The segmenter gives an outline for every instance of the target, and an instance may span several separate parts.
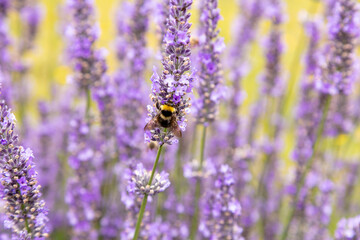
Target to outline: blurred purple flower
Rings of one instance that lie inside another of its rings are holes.
[[[230,67],[230,78],[232,82],[232,91],[230,92],[229,109],[231,109],[229,116],[227,134],[228,152],[226,158],[230,163],[233,160],[234,152],[236,148],[242,144],[243,140],[239,132],[241,129],[241,120],[238,113],[244,98],[244,93],[242,90],[242,80],[249,68],[248,63],[246,60],[247,50],[251,42],[255,39],[259,22],[263,15],[264,7],[263,1],[259,0],[247,1],[241,1],[241,9],[244,9],[244,14],[239,15],[239,19],[235,23],[235,39],[229,50],[230,55],[227,63]]]
[[[94,11],[94,7],[91,0],[68,0],[68,7],[72,14],[72,25],[68,27],[67,31],[66,31],[69,42],[68,47],[68,55],[73,65],[74,71],[73,78],[79,88],[79,89],[86,90],[100,81],[107,67],[104,63],[101,53],[94,49],[94,44],[98,37],[99,33],[99,29],[94,23],[93,19]]]
[[[100,191],[101,183],[103,177],[101,172],[102,166],[102,156],[98,154],[95,147],[95,142],[90,139],[90,125],[79,119],[74,119],[70,122],[71,126],[68,149],[69,153],[69,164],[75,173],[75,175],[68,179],[67,192],[65,198],[65,200],[69,207],[68,213],[67,213],[69,222],[73,229],[73,236],[80,239],[97,239],[98,233],[93,227],[93,224],[100,218],[98,213],[101,195]]]
[[[221,165],[218,169],[216,178],[214,184],[214,188],[207,198],[203,211],[202,219],[199,226],[199,230],[204,237],[210,239],[243,239],[241,235],[242,230],[238,224],[239,217],[241,213],[241,207],[239,201],[235,199],[234,190],[234,179],[232,169],[227,165]]]
[[[118,15],[117,21],[118,31],[118,37],[117,42],[122,42],[122,47],[118,46],[118,52],[126,49],[123,55],[118,54],[118,59],[122,67],[119,70],[114,76],[115,84],[115,92],[114,90],[115,103],[118,110],[117,119],[117,139],[119,148],[120,158],[135,167],[136,163],[141,160],[141,154],[144,149],[143,144],[139,144],[143,141],[143,127],[146,109],[139,107],[146,105],[146,96],[144,86],[146,86],[145,76],[146,64],[148,56],[148,52],[146,46],[147,42],[145,36],[148,30],[149,2],[142,0],[138,0],[133,3],[126,2],[119,7],[123,8],[126,7],[129,11]]]
[[[214,121],[217,111],[218,104],[221,97],[217,97],[214,95],[224,95],[219,93],[221,88],[222,74],[220,59],[220,55],[224,48],[224,40],[218,36],[220,34],[216,27],[221,16],[219,12],[217,0],[209,0],[204,2],[204,8],[201,14],[201,20],[202,24],[201,29],[200,45],[201,49],[199,53],[200,71],[198,71],[199,77],[199,84],[198,88],[199,98],[195,104],[197,112],[197,121],[201,124],[208,124]]]
[[[355,0],[340,0],[335,3],[334,8],[328,18],[330,46],[328,57],[328,65],[326,69],[324,69],[324,75],[318,81],[318,86],[323,93],[330,94],[337,94],[335,93],[347,94],[351,93],[354,79],[353,69],[354,55],[354,44],[359,35],[359,29],[360,19],[358,5]]]
[[[356,240],[360,238],[360,216],[355,217],[346,219],[344,218],[339,221],[337,225],[337,228],[335,232],[335,239],[338,240]]]
[[[283,52],[283,48],[282,32],[280,28],[283,21],[282,2],[278,0],[273,0],[268,4],[269,8],[266,10],[272,9],[269,14],[272,20],[272,25],[266,44],[265,48],[266,64],[264,76],[262,78],[262,91],[267,95],[277,97],[283,92],[283,82],[281,74],[281,56]]]

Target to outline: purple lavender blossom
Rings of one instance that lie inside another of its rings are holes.
[[[266,48],[265,52],[266,58],[266,68],[265,73],[262,79],[262,89],[264,94],[275,97],[279,96],[283,92],[282,89],[281,68],[281,56],[283,52],[283,48],[282,33],[280,27],[283,21],[282,7],[281,4],[283,2],[276,0],[272,0],[267,10],[267,13],[272,20],[272,27],[268,38],[266,44]]]
[[[132,193],[133,192],[137,194],[138,195],[147,195],[152,196],[164,191],[170,186],[170,182],[168,178],[169,174],[163,172],[159,174],[160,173],[155,173],[153,181],[150,186],[148,185],[151,173],[152,172],[149,172],[144,168],[142,164],[138,164],[136,168],[133,173],[133,177],[132,177],[128,186],[128,192]]]
[[[148,105],[149,118],[147,120],[153,119],[159,112],[155,104],[165,104],[174,107],[176,111],[177,122],[182,132],[186,130],[186,123],[185,114],[189,111],[190,103],[190,99],[185,95],[192,91],[194,77],[187,72],[191,69],[190,57],[191,53],[190,48],[190,30],[191,25],[188,21],[190,17],[189,10],[192,4],[192,0],[170,0],[170,14],[168,18],[168,29],[164,39],[165,47],[164,58],[162,62],[164,68],[161,77],[155,71],[151,78],[152,84],[152,93],[150,97],[154,104],[154,106]],[[145,132],[145,141],[155,141],[161,144],[171,144],[175,142],[173,131],[166,131],[161,127]]]
[[[238,219],[241,213],[241,207],[239,201],[235,199],[233,186],[234,187],[235,182],[231,168],[227,165],[223,165],[219,168],[214,185],[214,189],[207,198],[207,202],[204,211],[204,215],[199,227],[199,229],[203,236],[208,239],[243,239],[241,236],[242,230],[240,226],[238,226]]]
[[[43,239],[48,237],[46,226],[48,221],[47,214],[47,210],[45,207],[45,203],[41,198],[40,186],[37,180],[37,172],[35,171],[34,158],[32,151],[23,147],[18,145],[18,136],[14,133],[15,127],[15,117],[5,103],[1,101],[0,106],[1,145],[0,147],[1,167],[1,197],[5,202],[5,207],[8,218],[6,221],[9,228],[22,239]]]
[[[217,24],[221,17],[219,12],[217,0],[211,0],[207,1],[204,1],[204,9],[201,15],[200,21],[203,23],[202,29],[202,33],[200,37],[200,43],[201,49],[199,53],[200,68],[199,75],[199,85],[198,90],[199,94],[199,98],[196,103],[197,113],[197,120],[200,124],[204,124],[206,125],[214,121],[217,111],[217,107],[223,94],[221,92],[222,88],[221,84],[222,78],[220,55],[225,46],[223,39],[218,36],[219,32],[217,29]]]
[[[76,239],[97,239],[97,231],[93,227],[95,223],[99,218],[99,207],[101,195],[100,193],[100,189],[102,177],[99,173],[102,165],[102,158],[96,150],[90,137],[90,125],[79,119],[75,119],[71,121],[71,127],[68,150],[70,155],[68,160],[70,166],[76,174],[68,180],[67,192],[65,198],[66,202],[69,206],[68,215],[69,222],[73,229],[72,236]]]
[[[335,3],[334,8],[328,19],[329,23],[329,36],[331,43],[330,42],[329,60],[327,68],[324,71],[325,76],[318,80],[318,88],[323,92],[327,94],[334,94],[339,93],[347,95],[347,94],[351,93],[354,79],[353,73],[354,51],[354,46],[356,38],[359,36],[358,24],[357,22],[359,18],[358,6],[355,0],[340,0]]]
[[[344,218],[339,221],[337,225],[337,228],[335,234],[335,239],[338,240],[356,240],[360,238],[360,216],[355,217],[346,219]]]
[[[320,34],[319,23],[318,21],[310,21],[305,24],[305,29],[310,39],[309,42],[309,46],[305,58],[305,74],[301,83],[301,90],[300,101],[297,112],[298,125],[297,136],[297,142],[294,151],[293,156],[299,165],[298,166],[298,170],[300,170],[305,166],[306,162],[312,154],[313,150],[313,146],[315,139],[316,130],[320,119],[318,118],[320,117],[318,109],[320,108],[319,95],[315,88],[314,76],[318,74],[320,67],[321,57],[319,49]],[[298,173],[300,178],[300,172]]]
[[[248,65],[246,61],[246,55],[249,44],[255,39],[258,24],[263,14],[263,5],[261,0],[254,0],[249,3],[245,1],[241,3],[249,6],[243,8],[245,14],[240,16],[240,18],[237,22],[236,29],[236,38],[230,50],[229,63],[231,70],[230,78],[232,82],[232,90],[229,105],[230,112],[229,121],[227,132],[228,152],[226,158],[230,163],[233,158],[235,149],[241,145],[242,139],[238,136],[240,136],[239,132],[241,128],[241,121],[238,114],[244,95],[241,84],[244,76],[245,76],[248,69]]]
[[[146,101],[143,96],[146,96],[144,88],[146,64],[148,56],[146,45],[146,40],[145,36],[148,29],[149,2],[142,0],[137,0],[132,4],[125,2],[122,6],[122,10],[125,6],[128,10],[125,14],[119,14],[117,20],[118,31],[119,37],[117,41],[118,59],[123,67],[114,75],[116,92],[115,99],[116,106],[118,110],[118,118],[122,120],[117,122],[117,127],[118,131],[117,136],[120,158],[130,163],[134,160],[139,161],[143,150],[143,145],[138,143],[143,142],[143,120],[145,116],[145,109],[138,106],[144,106]]]
[[[28,3],[23,7],[21,8],[19,13],[22,21],[23,23],[24,29],[22,38],[20,40],[20,46],[19,52],[23,53],[27,51],[33,47],[34,41],[37,34],[39,25],[41,18],[41,9],[39,4],[35,3]]]
[[[116,136],[116,121],[114,111],[115,107],[114,90],[114,84],[112,80],[109,76],[103,76],[99,83],[99,86],[96,87],[94,93],[94,97],[97,102],[100,113],[101,123],[101,134],[104,140],[108,142],[114,137]]]
[[[324,178],[326,179],[320,179],[316,186],[319,191],[315,199],[316,200],[309,199],[309,202],[313,202],[313,204],[307,204],[306,209],[306,216],[309,222],[309,229],[305,235],[306,235],[305,239],[313,240],[320,239],[325,239],[323,240],[331,239],[328,229],[333,209],[332,204],[333,206],[333,199],[332,195],[334,191],[334,184],[331,180]]]
[[[69,45],[68,49],[70,60],[71,60],[75,71],[73,77],[79,88],[80,89],[86,90],[98,83],[106,70],[104,66],[101,53],[94,49],[94,44],[99,34],[99,29],[94,24],[93,18],[94,10],[93,4],[91,0],[68,0],[68,6],[72,13],[73,25],[67,29],[67,34],[69,38]]]

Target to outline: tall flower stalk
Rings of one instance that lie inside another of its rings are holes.
[[[112,113],[109,109],[111,106],[111,93],[108,88],[106,79],[104,75],[107,69],[106,63],[104,59],[103,53],[95,48],[95,43],[98,37],[98,29],[94,24],[94,6],[92,0],[68,0],[68,8],[71,14],[72,23],[67,30],[67,35],[69,42],[68,52],[70,61],[73,68],[73,74],[71,78],[78,92],[85,102],[84,111],[78,111],[84,115],[82,117],[78,113],[70,122],[68,149],[69,155],[68,162],[74,174],[68,181],[67,191],[65,200],[69,207],[68,218],[73,231],[73,236],[77,239],[97,239],[99,235],[100,221],[102,216],[101,207],[102,200],[101,189],[101,185],[105,175],[103,169],[106,158],[102,152],[100,141],[102,138],[93,138],[92,131],[91,105],[92,101],[91,90],[96,87],[96,98],[99,104],[100,113],[104,115],[101,119],[102,126],[99,134],[104,138],[108,137],[113,127],[112,119],[108,118]]]
[[[46,225],[48,221],[47,214],[47,210],[44,202],[41,197],[40,186],[37,179],[37,173],[35,170],[34,157],[31,149],[25,149],[19,145],[19,141],[18,136],[15,132],[15,117],[3,100],[0,104],[0,123],[1,131],[0,136],[1,140],[0,155],[1,159],[0,164],[0,178],[1,182],[0,193],[1,197],[5,202],[5,207],[7,215],[7,225],[19,239],[39,239],[48,237]]]
[[[247,73],[248,67],[248,63],[246,62],[247,50],[256,36],[258,26],[264,11],[262,1],[258,0],[254,0],[248,3],[248,1],[240,2],[246,7],[243,15],[241,16],[236,25],[237,29],[236,36],[233,45],[230,50],[229,63],[231,72],[230,77],[232,84],[232,90],[229,102],[229,109],[231,109],[229,116],[227,134],[227,138],[226,140],[228,144],[226,156],[226,161],[230,164],[234,159],[235,154],[235,149],[240,146],[242,139],[240,138],[241,122],[239,115],[240,107],[242,103],[243,94],[242,81]]]
[[[125,167],[128,174],[119,173],[118,178],[121,183],[119,187],[119,192],[125,208],[128,213],[122,222],[121,239],[132,239],[136,226],[137,216],[141,206],[143,195],[138,195],[136,192],[128,190],[127,183],[136,172],[137,164],[143,161],[148,160],[142,163],[146,166],[149,161],[149,156],[145,157],[143,153],[145,150],[145,146],[139,143],[143,142],[144,134],[144,118],[146,114],[146,108],[138,107],[146,105],[145,82],[145,74],[148,56],[147,42],[145,37],[148,30],[150,7],[149,1],[143,0],[137,0],[133,2],[122,2],[119,7],[119,13],[124,9],[128,11],[117,14],[116,18],[118,37],[116,41],[117,58],[120,64],[120,69],[116,72],[114,77],[115,83],[115,102],[117,109],[117,142],[118,150],[117,152],[119,161],[116,166]],[[148,233],[144,231],[138,237],[144,236]],[[144,221],[146,225],[148,217],[145,217]]]
[[[288,234],[291,223],[295,215],[297,205],[299,201],[301,191],[304,185],[307,176],[314,164],[315,158],[320,140],[323,133],[331,102],[332,95],[340,94],[347,94],[351,93],[353,68],[353,61],[352,57],[354,51],[353,42],[357,34],[357,30],[355,27],[355,20],[357,11],[355,7],[356,6],[356,2],[352,0],[342,0],[336,2],[334,11],[329,17],[329,21],[330,49],[326,69],[322,69],[321,73],[315,76],[316,82],[315,81],[316,87],[320,92],[319,106],[322,113],[321,119],[316,129],[315,137],[311,146],[312,151],[305,165],[300,174],[299,180],[297,182],[293,205],[288,216],[281,238],[283,240],[285,240]]]
[[[172,144],[176,142],[175,136],[181,136],[181,131],[185,131],[186,125],[186,121],[185,116],[190,106],[190,98],[186,95],[192,91],[193,81],[193,77],[187,72],[191,69],[190,57],[191,53],[190,48],[190,29],[191,25],[188,21],[190,17],[189,10],[192,4],[192,0],[170,0],[170,14],[167,20],[167,32],[164,39],[165,45],[164,57],[162,62],[163,66],[163,71],[160,78],[155,71],[152,77],[152,93],[150,97],[155,106],[148,106],[149,116],[148,123],[145,127],[145,141],[156,141],[159,145],[158,152],[148,184],[145,188],[150,187],[155,173],[162,149],[164,144]],[[172,109],[172,116],[176,122],[172,119],[172,126],[169,128],[161,126],[157,121],[162,113],[162,106],[166,106],[166,109]],[[148,194],[145,194],[142,203],[139,214],[133,239],[136,240],[139,234],[143,215],[146,207]]]
[[[221,16],[218,7],[218,0],[202,0],[203,11],[200,20],[203,24],[200,30],[201,34],[199,40],[200,48],[198,59],[199,57],[199,65],[200,69],[198,74],[199,84],[198,88],[199,98],[196,103],[196,111],[197,123],[203,125],[203,131],[201,136],[200,157],[200,162],[198,171],[201,172],[205,161],[204,156],[207,126],[214,121],[216,116],[223,89],[222,82],[222,72],[220,60],[220,55],[225,46],[222,38],[218,37],[220,31],[216,29]],[[195,189],[195,200],[194,205],[195,207],[193,219],[191,224],[190,239],[194,239],[197,233],[199,217],[199,199],[201,195],[201,180],[197,178]]]
[[[281,141],[282,120],[279,113],[281,101],[284,95],[284,83],[282,73],[282,58],[284,45],[282,37],[283,33],[281,28],[284,20],[283,3],[281,0],[270,0],[268,3],[268,9],[272,9],[267,14],[272,23],[268,38],[266,43],[265,54],[266,59],[265,72],[261,80],[262,91],[266,104],[267,102],[265,113],[269,118],[265,120],[266,128],[266,138],[264,145],[264,160],[263,169],[261,170],[258,190],[260,218],[261,220],[262,232],[264,239],[275,239],[278,230],[277,221],[279,205],[280,200],[278,199],[279,191],[274,184],[276,179],[278,168],[278,164],[280,156],[279,152]]]

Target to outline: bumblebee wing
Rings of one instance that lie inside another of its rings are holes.
[[[156,122],[156,118],[151,119],[146,125],[145,124],[144,131],[149,131],[159,127],[159,125],[157,121]]]
[[[182,136],[182,132],[178,124],[176,119],[175,118],[171,121],[171,125],[170,128],[173,133],[176,137],[181,138]]]

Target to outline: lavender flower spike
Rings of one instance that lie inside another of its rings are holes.
[[[48,221],[47,214],[45,207],[45,202],[41,199],[40,186],[37,180],[37,173],[35,170],[33,161],[34,157],[31,150],[18,145],[18,135],[14,133],[15,125],[15,118],[3,100],[0,104],[0,125],[1,129],[0,138],[0,179],[1,183],[0,190],[0,196],[6,203],[5,207],[8,219],[5,224],[21,239],[43,239],[49,236],[45,225]]]
[[[353,73],[353,66],[355,49],[354,48],[355,40],[359,35],[359,27],[357,23],[359,16],[358,6],[355,0],[340,0],[335,3],[333,12],[329,17],[329,32],[331,43],[330,45],[329,62],[326,72],[326,77],[321,78],[324,80],[318,82],[318,86],[322,92],[329,94],[341,93],[348,94],[351,92],[354,78]]]
[[[73,13],[73,24],[67,31],[70,40],[69,47],[69,55],[73,65],[73,68],[75,72],[73,78],[78,85],[80,89],[88,90],[92,86],[97,84],[100,80],[106,68],[104,68],[103,63],[99,57],[99,53],[94,48],[94,44],[99,35],[97,27],[94,27],[93,15],[94,11],[92,0],[68,0],[69,11],[70,9]]]
[[[282,1],[278,0],[272,0],[269,5],[270,13],[267,14],[272,18],[272,26],[266,45],[266,71],[262,79],[263,89],[264,94],[275,97],[279,96],[282,92],[282,88],[281,69],[281,56],[283,52],[282,33],[280,28],[284,18],[282,11]]]
[[[222,94],[220,86],[222,77],[220,59],[220,55],[225,46],[222,38],[218,37],[219,32],[217,29],[217,24],[221,17],[217,6],[219,1],[215,0],[206,0],[204,3],[204,9],[201,17],[201,21],[203,24],[202,34],[200,38],[201,49],[199,54],[200,64],[200,72],[199,76],[200,84],[198,89],[200,98],[197,103],[197,121],[202,124],[207,124],[214,121],[217,111],[217,107]]]
[[[177,141],[174,138],[175,134],[181,135],[181,132],[165,131],[163,127],[153,122],[161,111],[156,106],[163,105],[167,105],[176,110],[176,121],[182,131],[185,131],[186,123],[185,115],[189,111],[190,103],[190,98],[185,95],[191,92],[193,87],[193,77],[188,72],[190,69],[190,57],[191,53],[190,48],[190,30],[191,25],[188,21],[190,17],[189,10],[192,4],[192,0],[170,0],[170,14],[168,20],[168,29],[164,39],[166,45],[165,49],[164,58],[162,62],[164,69],[160,78],[155,71],[152,77],[152,92],[151,96],[154,106],[148,106],[149,115],[148,124],[145,128],[146,132],[145,137],[146,141],[155,141],[162,145],[163,143],[171,144]]]

